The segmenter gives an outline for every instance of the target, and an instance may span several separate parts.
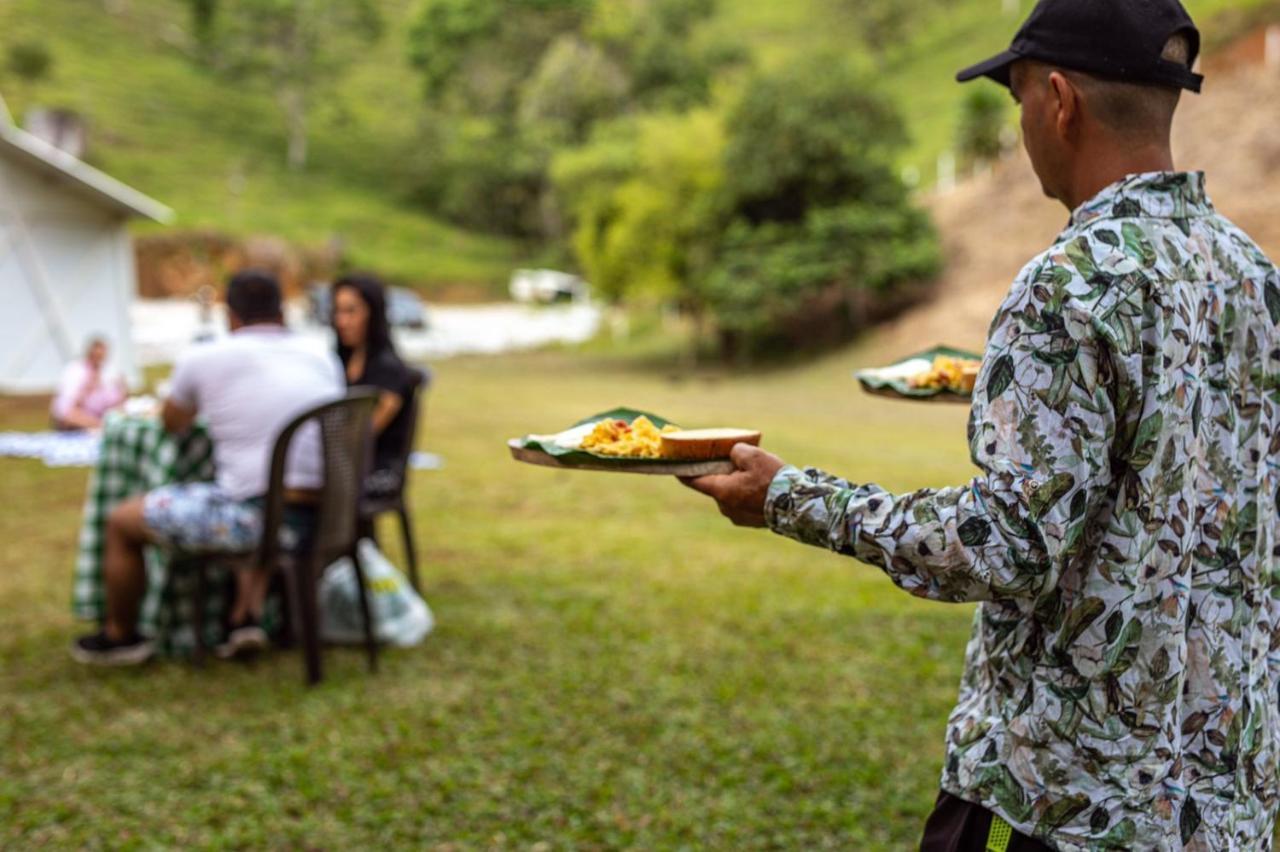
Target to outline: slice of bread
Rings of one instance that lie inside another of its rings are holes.
[[[734,446],[741,443],[759,446],[762,437],[760,432],[740,429],[704,429],[700,430],[685,430],[662,435],[662,452],[664,458],[686,461],[697,461],[728,458]]]

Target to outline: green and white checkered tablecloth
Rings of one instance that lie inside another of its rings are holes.
[[[214,471],[211,439],[199,426],[183,437],[167,434],[158,419],[131,417],[118,413],[109,415],[104,424],[100,457],[91,475],[85,505],[73,583],[73,614],[78,618],[101,623],[105,616],[105,593],[102,568],[105,527],[108,514],[116,502],[166,484],[213,480]],[[146,549],[147,589],[141,610],[139,631],[161,639],[161,649],[167,653],[186,653],[193,647],[191,574],[174,565],[171,553],[152,546]],[[217,565],[210,573],[208,605],[205,622],[207,643],[219,642],[220,623],[224,605],[225,570]],[[169,583],[170,568],[178,568]]]

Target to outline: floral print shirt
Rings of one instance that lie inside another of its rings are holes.
[[[969,421],[970,454],[980,473],[964,486],[897,495],[811,470],[784,468],[771,484],[765,514],[773,531],[877,565],[902,589],[921,597],[948,602],[978,602],[958,704],[949,721],[942,788],[997,813],[1019,830],[1059,849],[1269,849],[1276,814],[1280,665],[1280,275],[1258,247],[1210,205],[1200,173],[1153,173],[1128,177],[1081,206],[1054,245],[1024,268],[994,319]]]

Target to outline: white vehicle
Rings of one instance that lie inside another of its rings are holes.
[[[513,274],[509,288],[511,296],[517,302],[528,304],[547,304],[568,302],[575,303],[585,303],[590,301],[590,285],[580,277],[560,271],[543,269],[539,270],[520,269]]]

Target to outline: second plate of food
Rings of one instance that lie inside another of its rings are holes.
[[[950,347],[940,346],[911,356],[886,367],[860,370],[854,375],[866,392],[878,395],[916,401],[969,403],[982,361],[982,355]]]

